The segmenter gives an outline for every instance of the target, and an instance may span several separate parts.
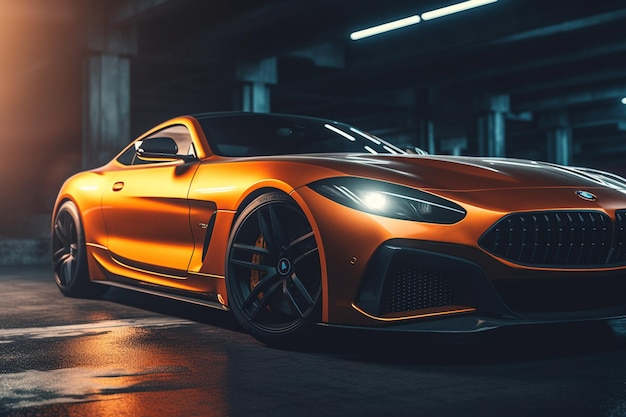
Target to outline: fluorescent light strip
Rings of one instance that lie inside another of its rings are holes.
[[[394,21],[350,33],[350,38],[353,40],[358,40],[390,31],[419,23],[422,20],[432,20],[441,17],[489,4],[497,2],[497,0],[471,0],[455,4],[423,13],[421,16],[415,15]]]
[[[412,16],[401,19],[354,32],[349,36],[353,40],[357,40],[361,39],[404,27],[419,23],[422,19],[417,15]]]
[[[463,2],[459,3],[438,9],[423,13],[420,17],[424,20],[430,20],[445,16],[474,8],[496,2],[498,0],[470,0]]]
[[[324,127],[342,136],[351,141],[356,141],[356,139],[352,136],[345,132],[331,125],[327,124],[325,124]]]

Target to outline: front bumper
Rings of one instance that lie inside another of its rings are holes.
[[[501,279],[491,280],[486,270],[464,258],[448,254],[464,250],[454,245],[431,244],[432,250],[421,248],[430,244],[408,240],[393,240],[382,245],[375,253],[365,274],[353,308],[391,330],[415,331],[472,332],[513,325],[583,321],[626,317],[626,269],[545,271],[509,268],[496,274]],[[492,258],[482,253],[485,262]]]
[[[499,328],[515,326],[528,326],[551,325],[573,323],[581,323],[626,318],[626,307],[615,308],[596,311],[594,315],[587,312],[583,315],[568,315],[564,316],[556,315],[537,318],[501,318],[486,316],[474,313],[462,315],[447,316],[431,320],[415,320],[400,322],[394,322],[381,327],[350,325],[341,325],[325,323],[319,323],[324,327],[352,329],[358,330],[424,333],[443,333],[447,334],[460,333],[473,333],[494,330]]]

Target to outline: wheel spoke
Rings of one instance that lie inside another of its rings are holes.
[[[303,235],[299,237],[294,240],[288,245],[287,249],[290,249],[309,239],[314,237],[314,233],[315,232],[311,231],[310,232]]]
[[[71,242],[72,240],[73,221],[71,217],[68,213],[64,213],[62,220],[62,223],[65,236],[66,237],[65,242]]]
[[[242,304],[242,308],[246,308],[247,306],[252,304],[254,301],[259,299],[259,294],[263,293],[263,298],[265,298],[270,291],[275,282],[276,278],[279,277],[275,270],[262,278],[254,287]]]
[[[293,295],[292,295],[287,282],[286,280],[283,286],[283,292],[290,302],[292,306],[293,306],[300,317],[300,318],[304,318],[304,313],[303,313]]]
[[[318,252],[318,248],[316,247],[313,248],[305,252],[298,256],[299,257],[294,258],[293,262],[294,266],[309,256],[313,254]]]
[[[64,260],[61,266],[61,274],[60,274],[63,278],[63,284],[70,284],[73,274],[75,263],[75,258],[69,254]]]
[[[232,248],[240,249],[240,250],[254,254],[262,255],[266,255],[270,254],[270,251],[266,248],[259,246],[240,243],[234,243]]]
[[[65,247],[62,247],[62,248],[58,250],[52,255],[52,259],[53,265],[57,265],[58,263],[63,261],[63,259],[67,256],[69,256],[69,254]]]
[[[284,249],[283,245],[286,240],[284,232],[280,221],[275,209],[274,205],[267,206],[267,211],[269,212],[270,218],[271,228],[273,232],[276,244],[280,249]]]
[[[264,272],[270,272],[276,269],[273,267],[253,262],[249,261],[245,261],[236,259],[231,259],[231,264],[242,266],[247,268]]]
[[[71,254],[67,253],[63,253],[57,260],[53,261],[53,266],[54,270],[62,271],[64,266],[67,261],[71,256]]]
[[[276,243],[271,225],[267,221],[261,210],[257,211],[257,218],[259,226],[260,231],[268,247],[270,253],[278,253],[280,249],[279,248]]]
[[[296,274],[293,274],[291,278],[292,281],[299,294],[303,297],[308,305],[312,305],[314,302],[314,300],[310,293]]]
[[[61,243],[66,244],[69,240],[69,238],[66,231],[65,227],[63,223],[64,219],[65,216],[61,215],[61,217],[56,221],[54,229],[55,235],[57,236]]]
[[[271,298],[283,284],[283,281],[278,281],[269,287],[267,291],[263,293],[263,298],[257,299],[257,303],[255,304],[251,302],[249,305],[253,307],[249,313],[249,318],[254,321],[258,316],[263,309],[267,306]],[[247,309],[242,306],[242,310]]]
[[[270,252],[274,253],[278,253],[285,249],[285,244],[286,240],[282,225],[278,215],[273,205],[270,205],[265,208],[257,212],[260,230],[268,245]]]

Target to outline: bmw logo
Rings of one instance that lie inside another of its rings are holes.
[[[578,190],[577,192],[576,190],[576,195],[582,199],[588,201],[596,201],[597,199],[597,197],[592,193],[591,192]]]
[[[278,272],[282,275],[286,275],[290,273],[291,269],[291,264],[289,260],[285,258],[281,258],[278,263]]]

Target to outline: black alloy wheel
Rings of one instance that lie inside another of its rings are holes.
[[[320,258],[316,239],[311,225],[298,205],[287,195],[277,192],[262,195],[249,204],[237,219],[231,235],[227,257],[226,280],[230,307],[241,325],[252,335],[265,343],[277,345],[297,345],[312,334],[312,328],[321,318],[321,290],[322,286]]]
[[[52,266],[57,286],[64,295],[78,297],[92,297],[100,295],[107,290],[105,286],[92,283],[89,279],[84,234],[78,211],[74,203],[67,201],[60,206],[55,215],[52,230]]]

